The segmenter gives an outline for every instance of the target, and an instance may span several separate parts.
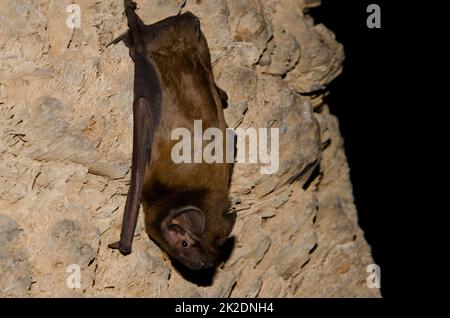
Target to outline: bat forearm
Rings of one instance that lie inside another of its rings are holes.
[[[131,174],[130,186],[125,207],[120,240],[118,247],[122,254],[129,254],[131,251],[133,238],[136,227],[142,196],[145,168],[151,153],[150,142],[151,142],[150,133],[151,112],[149,102],[144,98],[137,98],[133,104],[133,118],[134,122],[133,135],[133,148]]]

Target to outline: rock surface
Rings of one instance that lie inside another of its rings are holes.
[[[238,217],[233,233],[235,243],[228,260],[209,279],[185,278],[146,235],[141,214],[138,224],[133,253],[126,258],[106,246],[119,236],[122,213],[128,188],[132,141],[132,96],[133,66],[126,47],[122,43],[106,48],[106,44],[127,28],[121,1],[80,1],[82,28],[68,29],[66,8],[73,0],[0,1],[0,231],[0,297],[39,297],[43,296],[80,297],[88,296],[149,297],[380,297],[379,291],[366,287],[367,265],[373,263],[368,245],[358,224],[346,160],[337,120],[329,111],[323,100],[327,85],[342,71],[343,47],[324,25],[314,23],[307,10],[321,3],[316,0],[202,0],[138,1],[138,12],[147,24],[182,11],[191,11],[199,17],[210,47],[217,83],[230,95],[226,118],[230,127],[280,127],[280,164],[278,172],[272,175],[259,174],[260,164],[235,164],[231,191]],[[81,288],[68,288],[71,263],[80,267]]]

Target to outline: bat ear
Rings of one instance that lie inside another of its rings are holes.
[[[202,39],[201,38],[201,31],[200,22],[198,18],[196,18],[195,21],[195,32],[198,40]]]
[[[205,225],[205,217],[204,212],[196,207],[192,206],[185,206],[176,210],[173,217],[169,222],[169,227],[178,226],[191,233],[199,236],[204,233]]]
[[[227,213],[225,213],[221,222],[223,231],[218,238],[216,242],[218,246],[222,246],[229,238],[230,232],[231,232],[236,220],[237,215],[235,211]]]

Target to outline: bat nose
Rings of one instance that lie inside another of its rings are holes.
[[[202,269],[205,269],[213,267],[215,262],[212,260],[203,260],[202,259],[201,264]]]

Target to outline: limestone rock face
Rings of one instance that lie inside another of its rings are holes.
[[[107,248],[107,244],[118,238],[129,181],[132,144],[132,102],[133,64],[123,43],[106,48],[106,44],[127,29],[121,1],[80,1],[81,28],[67,28],[70,0],[0,1],[0,231],[0,297],[36,297],[47,296],[70,297],[100,296],[139,297],[380,297],[379,290],[367,288],[367,266],[373,262],[368,245],[358,224],[346,160],[337,120],[322,99],[327,86],[342,71],[343,47],[325,26],[316,24],[307,9],[321,4],[319,0],[204,0],[138,1],[138,13],[146,23],[153,23],[170,15],[190,10],[199,17],[211,51],[216,83],[229,94],[229,107],[224,111],[230,128],[275,127],[280,129],[280,155],[278,172],[271,174],[260,174],[261,164],[236,164],[232,180],[231,194],[238,216],[233,234],[235,242],[228,259],[209,278],[188,278],[173,267],[167,257],[147,236],[140,215],[132,253],[126,257]],[[73,284],[80,277],[79,286]]]

